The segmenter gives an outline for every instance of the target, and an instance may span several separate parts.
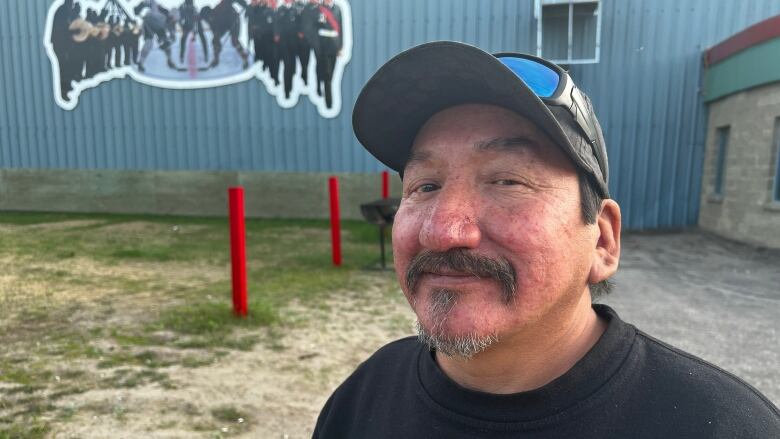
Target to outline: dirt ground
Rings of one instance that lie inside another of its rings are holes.
[[[388,341],[411,333],[413,317],[400,300],[393,300],[378,292],[373,296],[369,294],[332,301],[328,307],[313,309],[298,305],[285,310],[292,321],[299,319],[306,323],[291,326],[281,337],[282,348],[270,348],[262,342],[249,352],[233,352],[214,364],[197,368],[176,367],[167,371],[177,388],[167,389],[155,384],[129,389],[115,389],[86,392],[61,401],[65,405],[76,409],[86,407],[104,407],[103,414],[92,410],[77,410],[78,415],[57,427],[51,437],[58,438],[181,438],[204,437],[287,438],[310,438],[319,411],[332,390],[365,358]],[[246,413],[246,419],[225,419],[221,422],[204,421],[211,409],[225,406],[236,407],[240,413]]]
[[[132,387],[96,388],[59,397],[56,401],[57,413],[50,416],[52,428],[46,438],[207,438],[230,437],[255,438],[310,438],[318,412],[334,388],[361,362],[379,347],[399,337],[412,334],[413,316],[389,272],[364,272],[369,288],[334,296],[323,303],[312,304],[296,301],[282,310],[283,322],[279,327],[244,330],[266,340],[245,351],[230,350],[211,363],[191,368],[178,363],[159,368],[169,378]],[[622,260],[614,293],[600,301],[611,304],[623,318],[651,334],[719,365],[745,379],[777,404],[780,400],[780,284],[780,253],[739,245],[698,232],[666,234],[637,234],[625,236]],[[86,304],[71,316],[74,325],[89,325],[100,298],[89,296],[100,290],[74,286],[55,298],[49,292],[53,281],[23,274],[10,259],[1,261],[5,268],[0,276],[0,302],[6,310],[14,308],[15,292],[41,295],[49,300],[80,301]],[[79,271],[92,276],[151,276],[152,265],[102,265],[76,258],[63,261],[61,267],[45,266],[47,270]],[[203,268],[183,266],[170,282],[182,284],[213,280],[225,274],[211,273]],[[125,320],[139,318],[154,305],[143,303],[143,294],[112,305],[129,311],[118,318]],[[77,359],[79,369],[87,372],[81,380],[100,380],[112,371],[97,367],[99,359]],[[109,340],[92,339],[105,352],[115,349]],[[53,375],[50,392],[55,392],[62,377]],[[147,347],[159,355],[167,355],[166,347]]]
[[[389,270],[364,269],[351,278],[356,285],[368,285],[358,291],[345,291],[307,303],[295,299],[280,310],[280,321],[271,326],[238,328],[232,340],[257,339],[246,348],[177,347],[181,334],[157,331],[154,345],[132,339],[130,345],[122,345],[125,330],[135,330],[158,317],[161,307],[192,297],[175,293],[229,280],[229,273],[224,264],[136,260],[105,261],[81,255],[59,259],[0,256],[0,409],[0,437],[103,438],[191,438],[195,437],[310,438],[318,413],[331,391],[367,356],[388,341],[411,333],[413,318],[400,293],[394,295],[394,274]],[[99,225],[102,234],[159,236],[162,225],[138,221],[105,226],[98,221],[79,220],[20,226],[0,225],[1,235],[33,235]],[[296,236],[324,242],[328,229],[302,229]],[[49,431],[41,435],[23,425],[29,416]],[[4,376],[14,364],[23,364],[24,373],[11,368],[14,377]],[[9,437],[3,428],[9,418],[13,429]],[[58,332],[69,333],[64,344],[57,336]],[[185,226],[190,231],[198,226]]]

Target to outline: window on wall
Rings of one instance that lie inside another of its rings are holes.
[[[723,193],[727,151],[729,138],[730,128],[729,126],[717,128],[716,135],[716,150],[715,175],[713,192],[717,197],[722,197]]]
[[[780,117],[775,119],[773,143],[774,161],[774,175],[772,191],[772,201],[775,203],[780,203]]]
[[[559,64],[576,64],[595,63],[599,62],[600,52],[600,40],[601,18],[600,1],[588,0],[535,0],[535,12],[537,20],[537,55]]]

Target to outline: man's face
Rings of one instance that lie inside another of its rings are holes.
[[[417,315],[420,326],[427,334],[446,340],[456,340],[465,337],[502,340],[523,334],[524,329],[554,324],[558,315],[572,309],[587,293],[587,281],[598,234],[597,226],[583,224],[581,213],[577,171],[562,150],[551,142],[543,132],[526,119],[508,110],[495,106],[470,104],[447,109],[433,116],[418,133],[403,178],[403,200],[394,220],[393,243],[396,272],[405,295]]]

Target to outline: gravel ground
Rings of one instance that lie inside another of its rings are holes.
[[[755,248],[725,240],[702,232],[656,234],[632,234],[624,237],[621,261],[614,292],[600,301],[614,307],[622,318],[653,336],[702,358],[740,377],[758,389],[776,405],[780,404],[780,251]]]

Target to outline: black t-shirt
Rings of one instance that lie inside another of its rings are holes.
[[[314,434],[315,438],[598,438],[638,439],[643,438],[780,438],[780,412],[759,392],[738,378],[704,361],[661,342],[625,323],[606,305],[594,305],[596,312],[608,322],[608,328],[593,348],[568,372],[539,389],[508,395],[496,395],[465,389],[447,377],[436,364],[433,353],[413,337],[405,338],[386,345],[365,362],[333,393],[320,414]]]

